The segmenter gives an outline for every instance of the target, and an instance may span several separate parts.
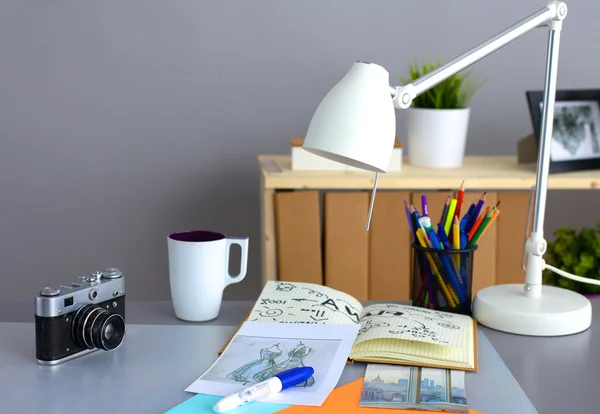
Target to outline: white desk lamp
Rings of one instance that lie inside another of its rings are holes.
[[[591,325],[591,305],[587,298],[573,291],[551,286],[542,286],[542,272],[544,268],[550,269],[565,277],[587,283],[600,284],[600,282],[572,275],[546,264],[543,258],[547,246],[543,233],[556,87],[560,33],[563,19],[567,16],[567,6],[564,2],[550,1],[545,7],[505,30],[494,37],[407,85],[396,87],[390,86],[388,72],[382,67],[372,63],[355,62],[347,74],[332,88],[319,105],[309,125],[303,148],[319,156],[376,173],[367,226],[368,232],[378,175],[387,171],[395,139],[395,108],[408,108],[415,97],[535,28],[547,26],[549,31],[540,139],[536,178],[533,229],[524,246],[527,257],[525,283],[496,285],[480,290],[473,301],[473,316],[482,324],[491,328],[511,333],[538,336],[555,336],[572,334],[586,330]]]

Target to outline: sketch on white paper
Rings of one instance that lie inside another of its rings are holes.
[[[279,373],[293,368],[305,366],[317,367],[315,374],[305,381],[294,387],[311,391],[314,387],[317,378],[329,369],[333,358],[339,347],[341,340],[315,340],[280,338],[269,338],[246,336],[236,336],[229,346],[226,353],[202,376],[202,380],[230,383],[240,383],[245,385],[263,381]]]
[[[336,385],[345,366],[359,328],[358,324],[315,325],[261,322],[252,322],[248,321],[243,323],[239,330],[218,359],[199,378],[185,389],[190,392],[224,396],[238,392],[251,385],[267,379],[279,373],[296,367],[309,366],[314,369],[314,374],[305,381],[260,401],[284,404],[318,406],[322,404]]]

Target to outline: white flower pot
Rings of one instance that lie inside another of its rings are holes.
[[[407,133],[407,145],[408,163],[415,166],[431,168],[456,168],[462,165],[464,156],[469,120],[470,109],[440,109],[408,108],[406,113]]]

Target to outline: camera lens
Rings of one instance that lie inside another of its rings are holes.
[[[109,311],[100,307],[93,305],[86,305],[77,310],[72,325],[72,332],[73,340],[79,347],[91,349],[97,348],[109,351],[117,348],[123,341],[125,334],[125,322],[121,315]]]

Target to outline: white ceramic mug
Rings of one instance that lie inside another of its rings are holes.
[[[218,316],[225,287],[230,284],[242,281],[246,275],[248,251],[248,237],[227,237],[222,234],[210,231],[196,230],[172,233],[168,237],[168,248],[169,272],[171,295],[175,313],[179,319],[196,322],[212,320]],[[231,275],[229,271],[230,251],[233,244],[241,246],[241,260],[240,271],[238,275]]]

